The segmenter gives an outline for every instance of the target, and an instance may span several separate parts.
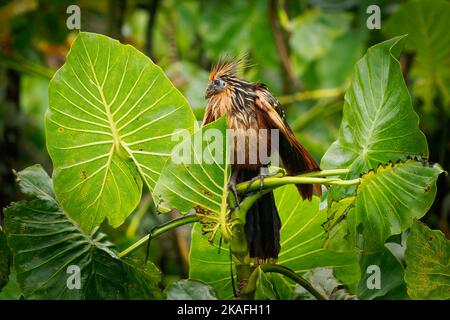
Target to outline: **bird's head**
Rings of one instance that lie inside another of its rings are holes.
[[[208,99],[217,94],[221,93],[226,86],[227,85],[225,81],[222,79],[218,77],[216,77],[210,81],[206,90],[205,97],[205,99]]]
[[[232,90],[233,86],[239,83],[239,79],[236,74],[240,69],[246,67],[246,56],[244,55],[237,58],[232,58],[226,57],[222,58],[212,67],[209,78],[208,84],[205,95],[205,99],[208,99],[214,96],[225,92],[229,90]]]

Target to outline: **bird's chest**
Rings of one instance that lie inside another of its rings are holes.
[[[269,129],[264,120],[261,119],[261,113],[256,108],[255,102],[249,99],[242,101],[238,103],[225,95],[222,99],[217,99],[212,106],[214,113],[214,118],[217,119],[226,114],[227,120],[227,125],[229,130],[230,148],[230,164],[237,166],[242,169],[257,170],[263,164],[267,164],[267,156],[271,151],[270,140],[271,142],[270,134],[266,133],[261,135],[262,130]],[[260,157],[266,157],[263,159]]]
[[[228,127],[230,129],[239,130],[258,129],[257,117],[255,107],[253,102],[246,101],[242,104],[236,105],[236,102],[229,97],[222,97],[214,102],[215,106],[213,107],[214,113],[214,118],[218,119],[226,114]]]

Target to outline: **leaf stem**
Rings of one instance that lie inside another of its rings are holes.
[[[129,254],[137,249],[148,241],[153,239],[161,235],[166,232],[186,224],[194,223],[199,221],[199,218],[195,215],[190,215],[175,219],[156,227],[148,234],[133,244],[129,247],[118,254],[118,257],[121,258]]]
[[[144,216],[148,211],[149,207],[153,204],[151,197],[147,195],[146,197],[145,195],[141,203],[141,204],[133,217],[126,231],[126,236],[127,238],[131,238],[135,235],[139,225],[141,221]]]
[[[300,285],[313,295],[317,300],[329,300],[316,290],[308,281],[285,266],[273,264],[264,264],[260,266],[262,271],[266,273],[273,272],[281,274],[289,278],[294,281]]]

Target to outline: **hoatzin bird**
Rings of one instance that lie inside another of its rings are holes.
[[[296,138],[286,121],[285,116],[280,104],[263,83],[252,83],[238,77],[237,72],[245,62],[244,58],[232,59],[224,58],[212,67],[205,96],[208,101],[202,126],[218,119],[226,114],[228,129],[241,130],[279,129],[279,153],[284,167],[289,175],[295,175],[305,172],[319,170],[319,166],[304,147]],[[245,228],[250,257],[256,260],[276,260],[280,250],[280,233],[281,223],[272,191],[262,196],[247,212]],[[263,184],[263,178],[268,175],[267,164],[263,164],[258,161],[249,162],[249,146],[238,146],[234,140],[233,159],[245,159],[244,163],[235,162],[231,164],[232,175],[229,187],[237,196],[235,184],[241,182],[259,178]],[[296,185],[303,199],[312,199],[312,185]],[[267,151],[270,155],[271,141],[266,141]],[[316,193],[321,194],[320,186],[316,186]],[[270,135],[266,134],[267,139],[270,140]],[[247,139],[247,145],[251,139]]]

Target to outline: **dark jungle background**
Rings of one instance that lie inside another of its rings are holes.
[[[450,161],[449,117],[450,113],[450,38],[448,25],[433,26],[427,22],[433,21],[432,16],[425,21],[405,20],[397,14],[401,10],[408,10],[408,1],[306,0],[301,1],[275,0],[249,1],[139,0],[83,1],[18,0],[0,2],[0,208],[22,197],[15,184],[13,170],[19,170],[39,162],[51,173],[52,165],[45,146],[44,117],[48,102],[47,91],[49,80],[63,62],[77,31],[66,28],[67,6],[75,4],[81,8],[81,30],[104,34],[135,46],[161,66],[178,89],[186,96],[200,121],[205,107],[204,95],[210,65],[225,53],[233,55],[245,52],[249,54],[252,66],[246,70],[245,78],[266,83],[283,105],[292,128],[318,161],[332,142],[336,139],[342,114],[343,96],[351,78],[354,64],[370,46],[398,34],[409,34],[400,62],[412,97],[415,110],[420,115],[420,127],[428,138],[431,162],[439,162],[448,172]],[[165,235],[151,244],[150,257],[164,271],[166,283],[185,277],[187,272],[189,227]],[[122,249],[137,240],[154,226],[171,218],[151,214],[152,206],[149,196],[145,196],[140,206],[124,225],[115,230],[104,226],[104,230]],[[441,229],[449,238],[448,219],[450,212],[450,177],[442,175],[438,181],[438,192],[434,205],[424,219],[432,229]],[[369,16],[365,9],[374,3],[381,8],[381,29],[369,30],[365,24]],[[435,1],[422,1],[424,10]]]

